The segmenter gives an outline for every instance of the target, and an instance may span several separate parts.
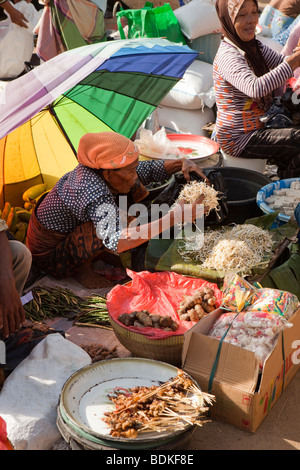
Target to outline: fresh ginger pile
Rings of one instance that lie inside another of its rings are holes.
[[[181,320],[186,321],[193,321],[197,322],[204,316],[216,309],[216,300],[213,289],[204,285],[201,289],[197,290],[194,294],[190,296],[186,296],[181,302],[178,311],[179,316]]]
[[[162,329],[165,331],[176,331],[180,325],[176,322],[169,316],[158,315],[152,314],[147,310],[142,310],[140,311],[134,311],[130,313],[124,313],[119,315],[118,320],[126,326],[132,326],[144,328],[145,327],[149,327]]]

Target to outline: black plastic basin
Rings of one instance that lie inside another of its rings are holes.
[[[260,173],[254,171],[241,168],[231,167],[221,167],[216,170],[221,172],[226,182],[228,190],[227,202],[229,211],[229,215],[227,223],[243,223],[249,218],[265,215],[257,205],[256,198],[257,193],[262,187],[271,182],[269,178]]]

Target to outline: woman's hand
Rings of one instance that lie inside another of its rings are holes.
[[[174,206],[173,205],[172,211],[174,215],[174,226],[182,223],[193,223],[198,219],[202,217],[205,212],[205,206],[202,211],[202,203],[204,199],[204,195],[202,195],[192,204],[186,204],[183,200],[178,203]]]
[[[293,53],[299,52],[300,50],[300,38],[298,42],[298,43],[295,48],[294,47]]]
[[[298,44],[293,51],[293,53],[285,59],[288,64],[289,64],[293,71],[297,68],[300,67],[300,39],[298,43]]]
[[[5,278],[5,279],[1,278],[0,283],[0,330],[3,337],[6,338],[15,332],[21,327],[25,320],[25,315],[23,307],[21,301],[20,297],[16,289],[14,279]]]
[[[190,160],[188,159],[182,159],[182,172],[187,182],[190,182],[190,173],[194,172],[198,174],[205,182],[205,183],[209,184],[209,180],[205,175],[199,166]]]
[[[210,184],[209,179],[205,176],[203,172],[199,166],[190,160],[185,158],[181,158],[183,159],[169,160],[165,160],[164,164],[166,172],[171,175],[179,171],[183,171],[182,172],[186,181],[190,183],[190,173],[194,172],[198,174],[205,182],[205,183]]]
[[[21,27],[28,28],[27,24],[25,24],[29,22],[28,21],[23,14],[17,9],[16,9],[10,1],[7,1],[1,4],[1,5],[4,10],[8,13],[11,19],[12,23],[13,23]]]

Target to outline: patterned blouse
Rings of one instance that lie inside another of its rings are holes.
[[[107,249],[116,252],[118,243],[122,230],[122,219],[119,208],[116,203],[116,198],[111,192],[104,180],[93,170],[80,164],[76,168],[65,175],[60,179],[38,207],[36,214],[40,222],[45,228],[63,233],[71,233],[77,226],[89,221],[93,222],[95,226],[97,235],[103,242]],[[142,184],[146,185],[152,182],[157,182],[166,180],[169,176],[165,170],[163,160],[157,161],[147,161],[139,162],[137,169],[138,177]]]
[[[216,129],[216,136],[221,149],[233,156],[238,156],[246,146],[252,133],[263,126],[259,118],[264,115],[269,106],[272,92],[294,75],[288,63],[284,61],[285,56],[276,52],[259,42],[262,53],[270,70],[271,71],[261,77],[256,77],[248,63],[243,52],[227,39],[222,41],[215,58],[213,66],[213,71],[217,110]],[[263,99],[269,96],[269,101]]]

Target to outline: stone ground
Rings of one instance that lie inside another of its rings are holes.
[[[300,370],[298,372],[255,433],[250,433],[234,427],[226,423],[213,420],[196,429],[188,443],[179,450],[296,450],[300,450],[300,408],[299,404],[300,388]],[[63,330],[67,339],[82,347],[90,345],[95,343],[110,350],[116,347],[116,353],[118,357],[128,357],[133,356],[118,340],[112,330],[96,327],[73,326],[69,320],[62,318],[57,318],[47,322],[51,326],[58,330]],[[58,286],[69,289],[80,296],[86,296],[95,293],[101,295],[107,293],[109,289],[102,289],[90,291],[84,289],[75,281],[71,278],[60,281],[55,280],[47,275],[37,282],[48,286]],[[69,445],[63,439],[56,443],[53,450],[71,450]],[[277,179],[275,166],[267,166],[265,174],[273,180]]]
[[[299,370],[284,392],[255,433],[250,433],[234,427],[225,423],[213,420],[196,429],[188,443],[181,450],[296,450],[300,450],[300,408],[299,404],[300,388],[300,372]],[[110,350],[116,346],[117,357],[131,357],[131,353],[118,341],[113,330],[94,327],[73,326],[71,322],[63,318],[58,318],[48,322],[53,328],[65,331],[66,338],[80,346],[84,346],[96,343]],[[93,293],[83,290],[79,284],[71,278],[58,282],[47,276],[39,281],[43,285],[64,287],[72,290],[79,295],[88,295]],[[63,439],[55,445],[53,450],[70,450],[69,446]],[[93,292],[100,294],[107,293],[107,288]]]

